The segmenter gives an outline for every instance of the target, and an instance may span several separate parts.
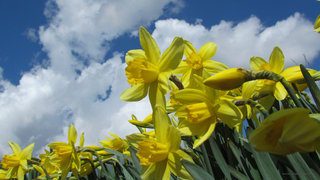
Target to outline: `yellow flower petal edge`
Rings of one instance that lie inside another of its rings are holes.
[[[302,108],[295,108],[293,109],[289,109],[281,110],[272,114],[264,120],[262,124],[250,134],[249,140],[253,145],[256,150],[261,151],[284,155],[296,152],[310,152],[315,151],[316,146],[320,137],[320,125],[309,117],[309,110]]]
[[[314,30],[315,32],[320,33],[320,14],[319,14],[315,21],[314,26]]]
[[[152,37],[148,31],[143,27],[140,27],[139,32],[139,37],[141,46],[143,49],[147,58],[151,63],[156,64],[158,63],[161,53],[158,46],[156,42]]]

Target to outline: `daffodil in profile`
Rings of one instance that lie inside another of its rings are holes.
[[[182,77],[182,84],[186,87],[193,87],[196,85],[193,78],[193,74],[196,74],[204,78],[206,78],[210,76],[210,74],[219,72],[224,70],[228,68],[222,63],[215,61],[211,60],[215,54],[217,49],[217,45],[213,42],[209,42],[204,45],[197,51],[190,41],[185,40],[184,57],[185,55],[186,59],[181,61],[178,67],[174,72],[176,74],[183,74]]]
[[[113,138],[113,139],[106,137],[108,140],[104,140],[100,141],[100,144],[105,148],[114,150],[122,153],[128,156],[130,156],[129,146],[128,142],[124,139],[122,139],[118,136],[116,134],[110,133],[109,133]]]
[[[269,63],[262,58],[260,57],[253,57],[250,59],[250,63],[251,69],[257,71],[261,71],[265,70],[273,72],[280,75],[285,78],[285,80],[289,82],[290,83],[295,83],[304,79],[299,66],[295,66],[287,68],[283,70],[284,66],[285,66],[284,62],[284,58],[285,58],[282,51],[279,47],[275,47],[272,52],[269,59]],[[266,92],[268,91],[273,92],[274,96],[277,100],[281,100],[285,99],[288,94],[288,93],[284,87],[281,83],[266,79],[262,79],[264,80],[258,80],[259,83],[257,85],[256,90],[260,92]],[[299,90],[303,90],[307,88],[307,86],[306,85],[298,84],[298,86]],[[317,71],[309,69],[308,72],[312,75],[316,73]]]
[[[231,102],[227,100],[220,98],[221,92],[212,88],[206,86],[202,84],[201,77],[194,76],[198,79],[197,81],[201,89],[184,89],[177,92],[172,97],[183,104],[176,112],[175,115],[181,119],[179,123],[178,129],[185,135],[190,136],[198,136],[198,139],[195,140],[193,148],[197,148],[211,136],[219,119],[226,124],[231,128],[238,126],[240,124],[243,117],[241,112],[238,107]]]
[[[165,100],[162,94],[166,94],[168,91],[168,82],[173,70],[178,66],[183,56],[184,42],[182,38],[178,37],[175,38],[167,50],[161,55],[159,48],[155,41],[150,34],[145,28],[141,27],[139,31],[139,35],[140,43],[143,49],[133,50],[128,51],[126,55],[125,60],[127,64],[125,71],[128,81],[128,83],[132,86],[121,94],[120,99],[126,101],[138,101],[145,97],[149,92],[149,96],[152,107],[157,103],[165,104]]]
[[[191,179],[191,177],[184,167],[181,163],[181,160],[184,159],[193,162],[192,158],[186,153],[180,149],[181,140],[181,136],[179,131],[172,126],[168,124],[169,118],[162,106],[157,106],[156,108],[155,117],[163,120],[161,121],[154,121],[158,124],[155,124],[155,133],[156,133],[154,138],[146,138],[138,142],[138,148],[139,152],[136,154],[140,161],[140,164],[143,166],[141,174],[142,179],[149,179],[170,180],[170,174],[172,173],[177,176],[184,179]]]
[[[296,108],[292,109],[287,109],[281,110],[272,114],[262,122],[263,123],[250,134],[249,139],[253,146],[256,150],[261,151],[284,155],[296,152],[311,152],[315,151],[320,142],[320,124],[314,120],[310,117],[308,109],[300,108]]]
[[[54,142],[48,145],[50,148],[54,150],[54,154],[56,155],[54,159],[56,161],[59,168],[62,172],[61,179],[65,179],[70,171],[72,171],[74,176],[78,176],[79,173],[81,168],[80,158],[80,154],[77,152],[75,144],[76,144],[77,138],[77,132],[75,128],[72,124],[70,124],[68,134],[68,143],[62,142]],[[80,137],[79,147],[83,147],[84,139],[84,134],[82,133]]]
[[[56,158],[57,155],[53,152],[49,152],[49,151],[45,149],[45,154],[40,154],[39,156],[41,160],[41,161],[40,165],[42,166],[37,165],[34,164],[33,166],[37,171],[41,173],[40,177],[46,177],[46,175],[43,169],[41,168],[43,167],[49,175],[51,175],[59,173],[60,170],[59,169],[58,162]]]
[[[19,145],[13,142],[8,142],[8,143],[11,148],[13,152],[13,154],[8,155],[4,155],[2,158],[2,163],[1,161],[2,168],[7,170],[6,174],[6,178],[8,179],[15,178],[20,179],[24,179],[24,175],[28,172],[28,160],[31,160],[33,148],[34,148],[34,143],[31,144],[24,149],[22,151]]]

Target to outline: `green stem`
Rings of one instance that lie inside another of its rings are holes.
[[[272,80],[276,82],[281,82],[284,87],[287,91],[289,95],[292,99],[297,107],[303,107],[303,106],[297,97],[293,90],[289,84],[285,79],[284,77],[276,73],[269,71],[264,70],[264,71],[255,72],[251,72],[247,77],[246,81],[254,80],[259,79],[267,79]]]
[[[263,114],[264,118],[268,117],[269,115],[268,111],[260,104],[255,101],[254,101],[250,99],[240,99],[232,101],[234,104],[238,106],[246,104],[251,105],[249,106],[257,108],[262,114]]]

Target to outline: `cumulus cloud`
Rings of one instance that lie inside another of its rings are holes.
[[[153,35],[163,51],[167,47],[175,36],[180,36],[189,41],[198,49],[207,42],[211,41],[216,43],[218,47],[214,60],[216,60],[224,63],[230,67],[249,67],[249,57],[256,56],[262,57],[268,61],[271,52],[274,46],[278,46],[282,49],[286,59],[286,65],[297,65],[301,63],[305,63],[304,55],[310,62],[319,54],[320,48],[320,36],[313,32],[313,24],[298,13],[295,14],[268,27],[264,26],[258,18],[253,16],[244,21],[237,23],[222,21],[218,24],[207,28],[202,25],[198,22],[194,24],[190,24],[183,20],[174,19],[160,20],[155,23],[155,28]]]

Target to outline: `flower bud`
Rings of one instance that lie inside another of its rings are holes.
[[[220,72],[210,77],[204,81],[204,84],[213,88],[220,90],[229,90],[234,89],[239,87],[245,82],[246,78],[246,70],[242,68],[232,68]]]

